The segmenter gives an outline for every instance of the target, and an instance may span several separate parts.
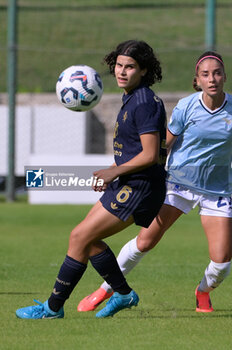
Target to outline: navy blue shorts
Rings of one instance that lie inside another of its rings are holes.
[[[164,201],[166,192],[165,179],[163,178],[159,181],[155,183],[152,182],[147,179],[139,179],[133,178],[125,181],[125,179],[120,179],[110,183],[100,200],[104,208],[114,215],[121,219],[122,221],[126,221],[132,214],[135,224],[144,227],[148,227],[151,223],[158,213]]]

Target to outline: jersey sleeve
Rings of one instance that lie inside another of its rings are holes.
[[[162,119],[165,114],[165,111],[161,101],[158,102],[150,104],[147,103],[141,104],[136,108],[135,115],[135,122],[137,130],[140,135],[146,133],[160,131],[162,125],[163,119]]]
[[[183,131],[185,124],[185,109],[180,109],[177,105],[173,110],[170,120],[168,124],[168,129],[172,134],[176,136],[180,135]]]

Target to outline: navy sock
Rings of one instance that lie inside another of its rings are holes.
[[[66,255],[66,257],[61,267],[54,286],[53,292],[48,300],[48,304],[51,309],[56,312],[60,309],[68,298],[78,282],[81,278],[85,271],[87,267],[87,265],[80,262]]]
[[[129,294],[132,289],[131,289],[127,283],[125,278],[120,269],[115,256],[109,247],[107,247],[107,249],[102,252],[101,253],[96,255],[89,258],[93,266],[97,271],[112,288],[115,291],[120,293],[121,294]]]

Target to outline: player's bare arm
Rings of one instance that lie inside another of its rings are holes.
[[[159,156],[159,143],[160,141],[159,132],[154,132],[140,135],[141,144],[143,148],[141,152],[129,161],[119,166],[115,165],[107,169],[102,169],[95,172],[94,171],[94,175],[99,179],[103,179],[105,184],[112,182],[116,177],[120,176],[136,172],[136,171],[141,170],[158,162]]]

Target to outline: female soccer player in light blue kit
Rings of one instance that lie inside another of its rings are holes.
[[[197,59],[195,70],[194,87],[198,92],[180,100],[174,109],[168,126],[167,137],[167,145],[169,152],[167,163],[168,176],[167,181],[167,192],[165,201],[158,215],[147,229],[142,229],[137,237],[127,243],[122,249],[118,258],[119,265],[124,274],[128,273],[140,260],[146,253],[156,245],[166,231],[183,213],[187,214],[193,207],[198,206],[202,225],[208,241],[210,260],[203,277],[195,291],[197,307],[196,312],[209,312],[213,311],[209,293],[218,286],[230,272],[232,248],[232,113],[232,96],[224,92],[223,88],[226,77],[222,56],[214,52],[206,52]],[[86,311],[94,309],[105,299],[113,292],[105,282],[97,291],[82,300],[78,306],[78,311]]]

